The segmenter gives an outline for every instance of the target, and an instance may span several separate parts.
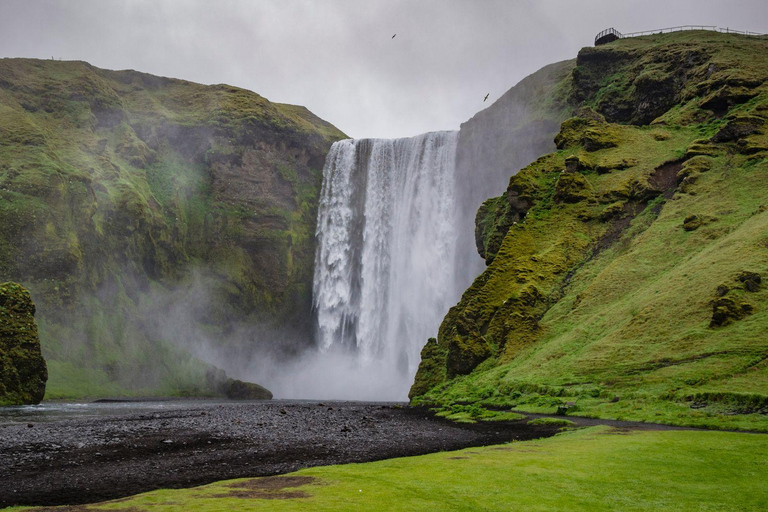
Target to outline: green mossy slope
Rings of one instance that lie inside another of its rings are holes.
[[[27,290],[18,284],[9,282],[0,284],[0,405],[37,404],[43,399],[47,377],[47,368],[41,352],[37,326],[34,319],[35,307]]]
[[[768,274],[768,40],[705,32],[691,32],[628,39],[581,51],[571,77],[570,103],[578,116],[563,123],[555,141],[559,151],[540,158],[512,178],[504,196],[486,201],[478,215],[477,246],[489,265],[446,316],[435,343],[428,343],[410,396],[417,403],[479,402],[552,412],[570,402],[569,413],[726,427],[768,429],[768,294],[764,282]]]
[[[107,71],[85,63],[3,58],[0,62],[0,279],[24,283],[36,297],[43,350],[50,364],[49,398],[120,393],[200,393],[206,368],[171,342],[171,316],[163,311],[183,302],[202,332],[224,345],[235,342],[231,334],[235,322],[294,326],[299,333],[308,333],[316,205],[325,155],[331,143],[345,135],[302,107],[273,104],[253,92],[225,85],[208,86],[131,71]]]

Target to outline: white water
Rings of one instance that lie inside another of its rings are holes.
[[[314,305],[317,317],[318,360],[308,364],[307,383],[314,379],[314,395],[341,398],[374,399],[405,399],[420,361],[420,352],[429,337],[436,337],[440,323],[467,283],[455,283],[456,245],[455,160],[458,132],[434,132],[410,138],[346,140],[334,143],[326,159],[318,216],[314,288]]]

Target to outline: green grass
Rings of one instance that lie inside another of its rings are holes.
[[[578,100],[582,117],[566,121],[556,139],[560,151],[541,157],[512,177],[505,196],[485,203],[478,218],[485,249],[492,247],[496,256],[442,323],[436,343],[428,344],[411,396],[414,402],[448,407],[455,402],[516,408],[528,412],[553,413],[568,401],[577,403],[568,414],[718,428],[768,431],[768,285],[749,290],[738,278],[744,272],[755,272],[768,283],[768,131],[763,120],[768,112],[767,40],[714,34],[688,33],[627,40],[581,51],[573,77],[572,101]],[[653,176],[664,163],[684,161],[673,192],[663,197],[653,190]],[[713,322],[719,290],[726,290],[723,302],[749,314],[733,315],[722,325]],[[689,79],[672,95],[665,85],[673,73],[683,73]],[[741,124],[755,127],[748,134],[729,139],[727,127]],[[524,221],[510,222],[520,202],[529,204]],[[697,230],[684,229],[684,220],[695,214],[702,221]],[[620,234],[606,238],[623,217],[628,224]],[[579,167],[572,173],[561,172],[576,157]],[[655,102],[643,102],[650,90]]]
[[[516,421],[522,420],[526,416],[510,411],[505,411],[489,410],[476,404],[466,405],[455,404],[441,409],[436,409],[436,416],[445,418],[458,423],[475,423],[479,421],[489,422]]]
[[[545,425],[567,427],[572,427],[576,425],[574,422],[566,419],[558,418],[552,418],[549,417],[545,418],[538,418],[528,421],[528,425]]]
[[[266,510],[576,510],[676,511],[681,510],[765,510],[768,505],[768,463],[768,445],[762,435],[695,431],[619,431],[602,426],[561,433],[553,438],[369,463],[313,468],[272,479],[274,490],[258,490],[259,479],[227,481],[190,489],[153,491],[126,499],[87,507],[87,510],[175,511]],[[286,487],[275,485],[281,478],[302,477],[306,480],[284,480]]]

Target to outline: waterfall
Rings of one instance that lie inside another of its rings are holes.
[[[313,288],[317,325],[317,340],[321,353],[345,353],[354,359],[361,382],[352,384],[369,398],[405,399],[420,360],[420,351],[429,337],[435,337],[448,308],[456,303],[466,283],[455,283],[456,247],[455,160],[458,132],[433,132],[411,138],[346,140],[335,143],[328,154],[324,169],[317,224],[317,247]]]

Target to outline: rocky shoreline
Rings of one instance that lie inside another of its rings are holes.
[[[191,487],[225,479],[281,474],[312,466],[369,461],[551,436],[560,428],[552,425],[528,425],[526,421],[464,425],[437,418],[427,410],[389,403],[331,402],[286,402],[282,401],[212,404],[201,404],[178,410],[96,418],[71,419],[45,423],[25,423],[0,426],[0,507],[19,505],[74,505],[109,500],[161,488]]]

